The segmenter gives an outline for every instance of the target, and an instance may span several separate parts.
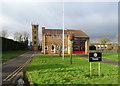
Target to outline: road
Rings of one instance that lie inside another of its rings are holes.
[[[8,86],[9,83],[9,86],[13,86],[14,85],[19,73],[24,70],[24,69],[29,63],[32,59],[33,55],[37,54],[39,52],[28,51],[30,52],[28,52],[17,57],[13,59],[12,59],[9,61],[2,64],[2,82],[3,86],[7,85]]]
[[[102,61],[101,62],[110,64],[118,66],[120,66],[120,61],[115,61],[103,58],[102,57]],[[76,54],[81,57],[86,58],[88,59],[88,55]]]

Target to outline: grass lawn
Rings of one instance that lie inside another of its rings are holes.
[[[120,61],[120,59],[118,59],[118,53],[102,53],[102,57],[108,59],[116,61]]]
[[[2,52],[2,62],[5,62],[16,57],[17,56],[26,52],[28,51],[9,51],[7,52]]]
[[[30,64],[26,69],[28,78],[32,83],[37,85],[42,84],[118,84],[118,67],[110,64],[102,63],[101,64],[101,75],[99,78],[97,75],[98,69],[97,71],[98,65],[98,63],[92,63],[93,71],[93,75],[91,78],[89,75],[89,63],[87,59],[79,57],[80,56],[73,55],[73,64],[70,64],[69,57],[69,55],[65,55],[65,59],[63,61],[60,56],[59,58],[57,55],[39,55],[35,56]]]

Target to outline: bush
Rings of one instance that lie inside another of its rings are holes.
[[[16,41],[13,41],[13,40],[1,37],[2,39],[2,51],[10,51],[21,50],[25,50],[26,48],[26,44],[25,43],[21,43]]]
[[[89,50],[96,50],[96,47],[94,45],[90,45],[92,46],[89,46]]]

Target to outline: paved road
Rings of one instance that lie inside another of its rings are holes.
[[[120,61],[115,61],[103,58],[102,57],[102,62],[105,63],[112,64],[118,66],[120,66]],[[87,58],[88,60],[88,55],[83,55],[79,54],[81,55],[78,54],[78,56],[80,56],[84,58]]]
[[[31,60],[34,54],[39,53],[37,52],[29,51],[31,52],[28,52],[17,57],[9,61],[2,64],[2,82],[3,86],[6,85],[14,84],[15,82],[16,77],[22,70],[23,72],[23,70],[28,64]]]

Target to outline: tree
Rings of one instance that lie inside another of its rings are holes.
[[[105,44],[110,41],[109,38],[105,37],[101,38],[97,38],[93,39],[92,43],[93,42],[94,43],[98,43]]]
[[[8,37],[8,34],[7,30],[3,30],[0,32],[0,36],[6,38]]]
[[[101,44],[105,44],[110,41],[109,38],[105,37],[103,38],[101,38],[100,42]]]
[[[22,34],[19,32],[15,32],[14,35],[14,40],[21,42],[22,42]]]
[[[28,41],[29,36],[30,37],[29,33],[25,32],[24,31],[22,35],[23,41]]]
[[[28,40],[30,37],[29,33],[25,32],[20,32],[22,33],[18,32],[15,32],[14,34],[14,38],[16,41],[23,42],[28,44]]]
[[[92,42],[95,43],[100,43],[100,38],[95,38],[95,40],[94,38]]]
[[[119,44],[120,42],[120,33],[116,35],[115,38],[114,42]]]

